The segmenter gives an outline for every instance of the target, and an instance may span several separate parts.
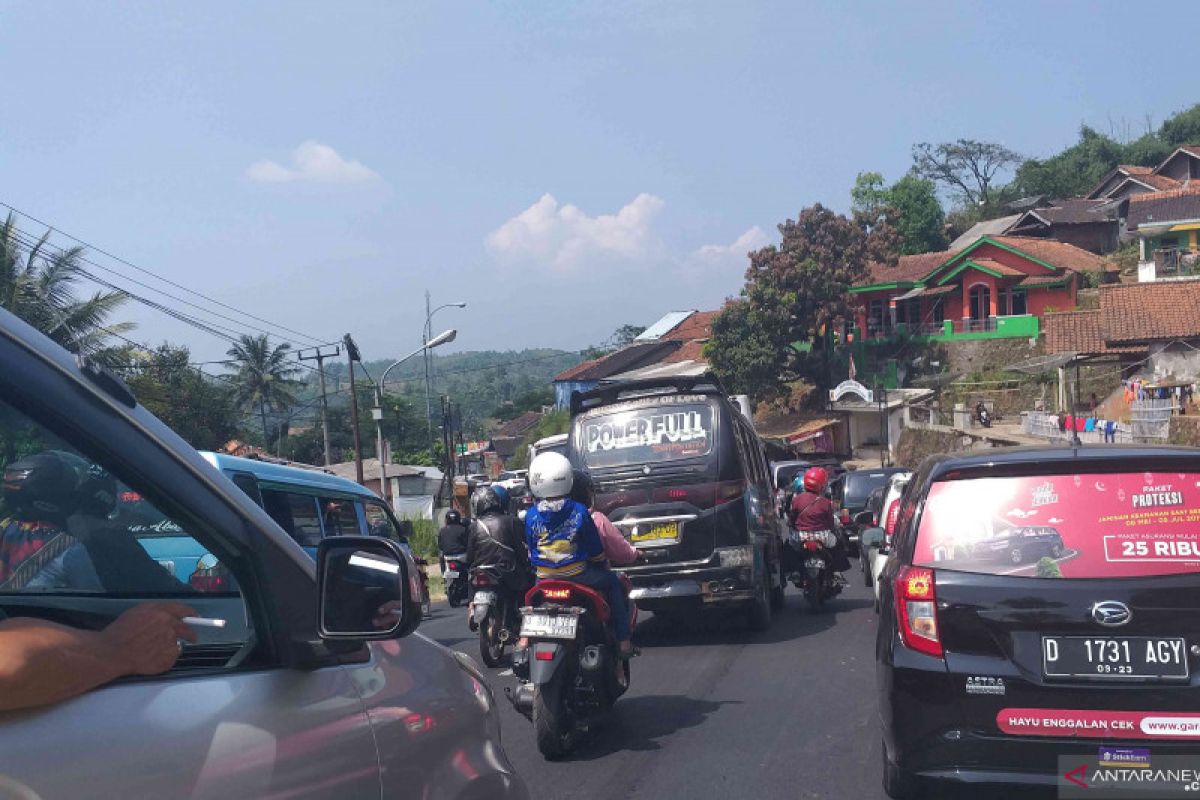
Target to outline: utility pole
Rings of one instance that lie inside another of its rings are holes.
[[[333,353],[323,352],[322,348],[318,347],[308,351],[299,351],[297,355],[300,361],[316,360],[317,364],[321,401],[321,415],[324,451],[324,462],[327,467],[332,463],[327,401],[326,380],[323,365],[325,358],[334,358],[340,356],[340,346],[332,345]]]
[[[351,400],[351,419],[352,423],[357,482],[363,484],[364,480],[359,423],[358,403],[354,378],[354,361],[361,361],[361,355],[349,332],[344,337],[343,342],[346,347],[349,367],[349,377]]]
[[[431,320],[432,314],[430,293],[427,288],[425,294],[426,316],[422,334],[422,339],[424,362],[426,403],[427,409],[427,442],[433,443],[431,393],[431,356],[427,346],[431,330]]]

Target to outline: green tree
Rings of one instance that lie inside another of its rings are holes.
[[[910,173],[899,180],[888,190],[889,204],[895,211],[894,225],[900,237],[900,253],[906,255],[943,250],[947,245],[945,234],[945,214],[937,198],[934,184]]]
[[[239,365],[235,375],[235,401],[240,408],[260,414],[265,443],[270,443],[270,434],[267,423],[267,413],[284,411],[297,403],[295,392],[299,384],[292,378],[299,372],[299,368],[287,360],[291,347],[287,342],[272,346],[266,335],[252,336],[243,334],[226,353]]]
[[[110,323],[109,318],[127,298],[121,291],[98,292],[83,300],[76,298],[77,284],[85,278],[81,265],[84,252],[81,248],[58,249],[47,245],[49,231],[40,240],[27,246],[22,240],[23,234],[17,226],[15,217],[10,213],[0,227],[0,306],[24,320],[70,351],[81,354],[105,356],[113,337],[132,329],[131,323]]]
[[[542,438],[569,432],[570,426],[570,413],[563,408],[544,415],[523,437],[507,467],[511,469],[522,469],[528,467],[528,447]]]
[[[834,321],[851,316],[853,309],[848,289],[868,276],[867,264],[876,249],[872,237],[861,226],[817,203],[779,226],[782,242],[752,252],[740,301],[731,302],[714,321],[713,336],[706,350],[714,369],[735,390],[761,397],[778,390],[785,382],[800,377],[824,387],[828,382],[828,333]]]
[[[238,411],[231,384],[202,374],[189,365],[191,352],[185,347],[163,344],[150,353],[137,353],[130,361],[126,378],[141,403],[196,449],[218,449],[238,434]]]
[[[1200,104],[1196,104],[1187,109],[1176,114],[1166,120],[1159,129],[1157,138],[1168,152],[1181,145],[1200,143]]]
[[[1125,146],[1085,125],[1080,129],[1079,140],[1076,144],[1047,159],[1029,159],[1016,170],[1014,183],[1021,194],[1028,196],[1044,196],[1048,198],[1065,198],[1083,195],[1107,173],[1125,160],[1127,154]]]

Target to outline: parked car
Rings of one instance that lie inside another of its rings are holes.
[[[880,578],[882,613],[877,635],[878,685],[883,730],[884,787],[892,798],[942,796],[936,782],[1007,784],[1017,790],[1062,785],[1063,771],[1082,765],[1089,784],[1103,753],[1151,754],[1156,763],[1171,756],[1194,758],[1199,740],[1200,692],[1192,648],[1200,641],[1200,535],[1193,519],[1200,497],[1200,448],[1096,445],[1084,448],[1023,448],[930,458],[918,469],[902,499],[893,540],[894,551]],[[1048,553],[1035,562],[978,556],[980,548],[1014,525],[1064,548],[1059,560]],[[1135,796],[1145,786],[1108,787],[1114,796]]]
[[[870,579],[868,585],[873,586],[875,610],[879,611],[880,593],[879,576],[883,570],[892,549],[892,541],[904,492],[912,477],[912,471],[905,470],[894,474],[889,478],[881,506],[881,515],[877,523],[879,527],[870,531],[864,531],[862,535],[864,550],[864,557],[868,563]]]
[[[890,476],[910,471],[902,467],[889,467],[887,468],[863,469],[845,472],[830,481],[828,488],[828,494],[836,509],[846,509],[851,520],[850,524],[846,526],[849,548],[852,555],[859,552],[860,527],[855,520],[856,515],[866,508],[867,498],[874,489],[886,485]]]
[[[527,479],[528,471],[524,469],[517,470],[509,470],[501,472],[494,483],[501,485],[513,496],[517,496],[524,493],[527,487]]]
[[[183,645],[176,667],[166,674],[120,680],[53,706],[0,715],[0,765],[5,795],[17,797],[360,797],[409,796],[525,798],[528,794],[501,749],[495,700],[474,663],[412,633],[420,623],[419,586],[412,561],[393,540],[353,535],[321,539],[314,560],[235,484],[143,408],[116,375],[69,354],[8,312],[0,311],[0,439],[16,457],[53,451],[85,465],[85,473],[103,487],[71,521],[87,532],[87,543],[61,542],[85,568],[45,579],[38,550],[0,580],[0,610],[10,617],[35,617],[86,629],[102,628],[131,606],[152,599],[181,600],[221,627],[198,627],[199,643]],[[154,510],[228,569],[235,581],[222,585],[190,585],[161,568],[138,543],[112,486]]]
[[[669,613],[716,606],[746,609],[753,628],[767,629],[774,609],[783,606],[784,578],[780,564],[781,528],[773,509],[771,483],[761,441],[713,376],[633,380],[573,395],[572,428],[568,454],[574,465],[589,470],[595,483],[596,505],[644,553],[648,563],[623,568],[634,586],[631,596],[640,608]]]

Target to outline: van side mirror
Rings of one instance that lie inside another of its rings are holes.
[[[862,532],[860,539],[860,544],[862,548],[867,549],[871,548],[882,549],[886,540],[885,534],[883,530],[879,528],[870,528]]]
[[[324,539],[319,543],[317,553],[318,601],[318,632],[322,639],[367,641],[401,638],[415,630],[421,621],[421,589],[412,582],[418,580],[415,567],[399,545],[391,540],[377,537],[338,536]]]

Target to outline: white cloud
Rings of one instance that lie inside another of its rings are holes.
[[[547,193],[532,205],[487,235],[485,243],[490,252],[500,259],[511,262],[534,262],[559,272],[571,272],[598,259],[638,260],[653,255],[662,247],[653,229],[654,223],[665,204],[661,198],[642,192],[614,214],[589,216],[573,204],[560,205],[554,196]]]
[[[359,161],[344,159],[334,148],[309,139],[296,147],[292,153],[291,163],[288,167],[271,160],[256,161],[247,168],[246,174],[249,179],[262,183],[291,183],[302,182],[322,184],[361,184],[381,180],[378,175]]]
[[[728,245],[711,244],[702,246],[692,253],[692,258],[711,263],[722,265],[734,263],[744,263],[749,252],[759,249],[769,243],[769,236],[758,226],[753,226],[738,237],[735,241]]]

